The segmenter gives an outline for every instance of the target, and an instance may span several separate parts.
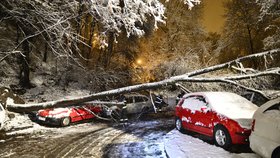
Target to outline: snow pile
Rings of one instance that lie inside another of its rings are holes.
[[[183,134],[176,130],[172,130],[172,131],[168,133],[164,139],[164,144],[167,155],[171,158],[206,158],[204,157],[211,158],[259,158],[258,156],[252,153],[244,153],[240,154],[230,153],[221,148],[207,143],[197,138],[195,138],[186,134]]]
[[[46,129],[45,127],[41,126],[36,123],[32,122],[28,116],[28,115],[25,114],[23,115],[16,113],[11,113],[15,116],[12,118],[7,119],[3,128],[4,131],[6,131],[6,135],[13,135],[22,134],[35,133],[43,130]]]

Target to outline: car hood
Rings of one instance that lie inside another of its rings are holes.
[[[70,116],[71,110],[67,108],[57,108],[53,109],[49,109],[39,110],[38,112],[38,116],[47,117],[53,117],[57,118],[66,117]]]

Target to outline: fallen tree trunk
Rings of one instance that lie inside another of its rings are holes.
[[[245,89],[252,92],[257,93],[263,96],[264,98],[268,99],[270,98],[259,90],[253,89],[237,83],[234,81],[251,78],[255,78],[260,76],[275,75],[280,76],[280,68],[278,67],[273,69],[262,71],[257,72],[257,73],[241,75],[232,76],[224,77],[213,77],[209,78],[203,77],[193,77],[203,74],[211,72],[225,68],[230,68],[233,64],[242,62],[242,61],[250,59],[259,57],[263,57],[269,55],[271,56],[275,54],[279,54],[280,49],[276,49],[274,50],[268,51],[247,56],[242,57],[232,61],[218,65],[213,66],[187,73],[183,75],[176,76],[157,82],[140,84],[121,88],[102,92],[89,95],[72,99],[66,99],[48,102],[43,103],[31,104],[14,104],[12,100],[10,99],[7,100],[7,110],[15,112],[25,112],[36,111],[40,109],[53,108],[72,106],[76,106],[80,103],[101,99],[108,96],[113,96],[126,93],[150,89],[153,89],[169,85],[173,85],[178,82],[221,82],[231,84]]]

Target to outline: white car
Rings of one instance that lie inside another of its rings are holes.
[[[4,124],[5,118],[6,117],[5,110],[0,102],[0,128],[1,130]]]
[[[280,158],[280,98],[276,99],[268,102],[263,105],[254,113],[253,117],[252,132],[249,138],[250,140],[250,146],[252,150],[261,156],[265,158]]]
[[[138,94],[128,94],[123,96],[125,96],[125,97],[127,112],[129,114],[140,113],[146,111],[146,112],[152,109],[153,108],[152,105],[150,98],[144,95]]]

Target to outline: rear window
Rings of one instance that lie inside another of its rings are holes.
[[[268,111],[274,110],[278,111],[276,110],[280,111],[280,103],[276,104],[272,106],[266,110],[265,109],[264,113]]]
[[[126,100],[127,103],[133,103],[133,97],[127,97]]]
[[[280,104],[276,104],[272,106],[265,111],[264,110],[265,117],[272,118],[270,119],[278,120],[279,122],[280,118]]]

